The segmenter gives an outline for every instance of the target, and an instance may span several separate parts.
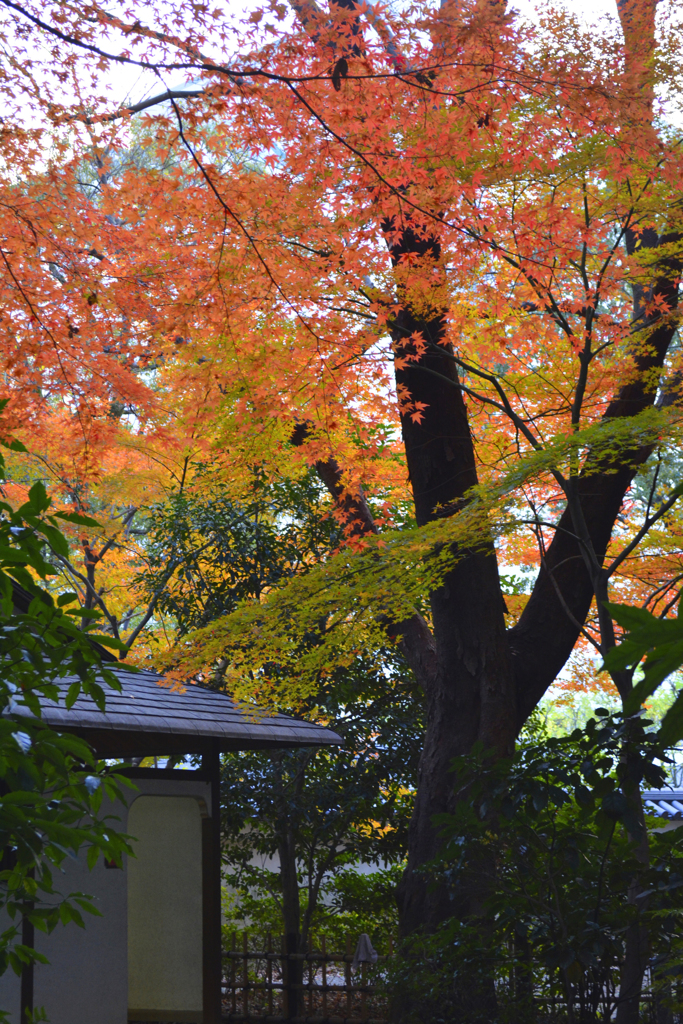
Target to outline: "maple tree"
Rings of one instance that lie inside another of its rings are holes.
[[[496,3],[462,3],[399,12],[338,0],[323,11],[311,0],[266,5],[237,28],[226,13],[195,2],[160,11],[140,2],[119,17],[92,3],[3,2],[5,39],[16,51],[0,82],[8,112],[3,145],[3,371],[11,400],[5,419],[37,452],[59,443],[65,495],[80,481],[106,488],[107,472],[126,480],[126,494],[172,485],[203,463],[239,486],[257,464],[266,476],[314,465],[347,531],[347,547],[300,578],[194,634],[178,668],[194,671],[231,653],[227,680],[236,692],[268,695],[268,664],[284,665],[304,696],[327,665],[347,660],[369,639],[395,639],[427,695],[427,727],[406,871],[399,893],[403,929],[432,928],[452,909],[421,873],[439,845],[432,817],[453,806],[450,761],[476,743],[509,755],[520,728],[581,641],[606,655],[618,638],[608,598],[638,599],[665,617],[675,609],[682,581],[677,499],[681,374],[677,308],[680,273],[680,10],[672,3],[658,18],[652,0],[621,0],[618,23],[596,30],[553,8],[531,25]],[[113,106],[101,81],[108,68],[127,65],[148,72],[160,91],[132,106]],[[528,600],[505,604],[498,559],[538,569]],[[619,1020],[635,1020],[643,957],[631,963]],[[622,699],[631,694],[633,666],[612,673]],[[303,659],[298,641],[315,624],[321,639]],[[458,914],[476,913],[477,895],[463,886]]]

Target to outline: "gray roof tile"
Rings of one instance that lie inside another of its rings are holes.
[[[679,819],[683,818],[683,791],[679,790],[667,789],[668,790],[644,791],[642,794],[646,812],[658,814],[669,819]]]

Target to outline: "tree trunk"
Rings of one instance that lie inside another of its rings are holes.
[[[515,956],[514,969],[514,997],[515,1013],[517,1024],[534,1024],[536,1017],[536,1008],[534,1000],[534,977],[531,947],[528,937],[515,934],[513,939]]]
[[[304,1006],[303,991],[303,960],[298,958],[302,951],[300,920],[299,888],[297,874],[295,838],[285,822],[278,845],[282,894],[282,901],[284,928],[283,945],[283,1015],[288,1019],[302,1015]]]
[[[476,884],[461,896],[455,908],[442,891],[429,887],[422,869],[438,853],[439,839],[431,817],[453,809],[455,798],[451,767],[454,756],[469,753],[477,739],[498,756],[513,751],[516,733],[513,675],[505,633],[504,606],[494,548],[491,544],[476,552],[456,552],[461,557],[440,588],[430,595],[436,655],[426,685],[426,733],[420,765],[415,809],[410,828],[408,865],[398,895],[403,935],[434,928],[453,913],[469,915],[482,903]],[[418,525],[452,514],[477,481],[474,448],[465,403],[450,345],[444,344],[446,325],[443,315],[424,316],[404,305],[391,325],[392,341],[401,358],[396,370],[397,394],[409,396],[410,404],[403,412],[401,423]],[[436,238],[420,238],[407,227],[389,244],[394,265],[400,265],[403,256],[410,254],[412,265],[438,266],[440,251]],[[416,344],[409,340],[417,334],[427,343],[427,351],[411,363]],[[384,229],[391,240],[393,224],[387,222]],[[422,411],[420,418],[412,415],[414,407]]]
[[[510,754],[521,726],[557,676],[571,653],[594,596],[594,586],[577,542],[569,509],[561,516],[524,613],[515,627],[505,632],[504,608],[494,548],[463,553],[442,587],[431,596],[435,658],[425,681],[427,724],[414,814],[410,832],[408,866],[398,894],[403,934],[432,929],[452,913],[476,912],[482,893],[469,887],[456,906],[428,886],[422,870],[438,851],[439,841],[431,816],[453,809],[455,798],[450,770],[453,757],[470,752],[476,740],[496,754]],[[396,369],[397,390],[423,411],[420,420],[413,419],[410,407],[402,417],[402,429],[418,524],[455,512],[468,489],[477,483],[473,441],[451,347],[444,343],[446,320],[438,315],[426,320],[404,307],[392,323],[392,338],[403,356],[412,354],[409,338],[419,333],[428,343],[425,353]],[[638,468],[649,456],[650,446],[622,454],[619,462],[577,480],[577,493],[596,556],[602,562],[626,492]],[[648,347],[642,347],[636,360],[637,376],[614,396],[604,418],[632,417],[655,402],[657,378],[675,331],[670,317],[655,313],[649,326]],[[390,249],[396,264],[408,252],[412,260],[439,262],[438,240],[419,238],[408,227]],[[648,289],[673,309],[677,308],[679,267],[668,261]],[[645,301],[641,285],[634,287],[634,331],[642,327]],[[640,236],[640,246],[655,249],[665,240],[649,229]]]
[[[431,931],[452,914],[475,918],[480,912],[487,885],[464,885],[452,901],[428,884],[424,869],[439,851],[439,839],[432,816],[454,809],[456,798],[450,769],[453,757],[469,753],[477,741],[495,756],[511,753],[520,728],[558,675],[573,649],[594,597],[594,581],[583,560],[568,508],[561,516],[540,568],[530,599],[516,626],[506,632],[496,555],[492,544],[458,552],[459,559],[439,590],[430,595],[432,632],[418,615],[394,628],[402,637],[402,648],[426,694],[427,723],[414,812],[409,835],[408,865],[398,893],[402,934]],[[394,264],[400,305],[389,326],[396,358],[395,375],[405,450],[418,525],[455,513],[477,480],[474,445],[447,324],[447,309],[429,309],[420,285],[439,276],[441,253],[438,236],[410,221],[405,211],[381,225]],[[650,281],[633,285],[634,374],[614,396],[603,418],[629,418],[654,404],[660,372],[677,325],[669,314],[677,306],[681,262],[669,256],[657,264],[655,250],[679,236],[660,236],[650,225],[638,224],[638,235],[626,232],[627,252],[653,250]],[[645,446],[622,454],[574,481],[576,495],[597,561],[602,564],[626,491],[652,449]],[[651,119],[650,59],[654,45],[654,0],[618,0],[626,46],[625,87],[631,102],[628,126],[647,132]],[[355,533],[375,530],[367,506],[350,498],[340,486],[340,469],[332,460],[316,467],[333,495],[353,513]],[[414,304],[404,269],[409,267],[418,285]],[[334,0],[338,6],[359,10],[355,0]],[[647,329],[647,345],[639,344],[637,334]]]
[[[622,785],[622,791],[636,813],[640,828],[638,834],[629,834],[635,849],[635,855],[638,867],[629,887],[628,902],[634,910],[635,918],[628,927],[625,937],[625,954],[620,973],[620,990],[616,1013],[616,1024],[639,1024],[643,979],[650,957],[649,929],[642,918],[648,908],[648,897],[643,895],[644,889],[642,882],[641,870],[647,868],[649,863],[649,840],[645,821],[642,797],[638,783],[633,781]],[[633,776],[637,778],[637,759],[627,750],[624,757],[633,761]]]

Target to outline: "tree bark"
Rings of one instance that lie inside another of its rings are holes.
[[[497,754],[511,753],[515,739],[515,701],[511,663],[505,634],[504,605],[493,544],[475,552],[457,552],[459,560],[438,590],[430,595],[435,654],[426,688],[426,733],[419,774],[415,809],[410,828],[408,866],[398,894],[402,933],[407,934],[424,929],[430,931],[455,911],[443,892],[430,888],[422,869],[438,853],[439,839],[431,817],[452,809],[455,800],[451,766],[454,757],[469,752],[477,739]],[[391,324],[391,337],[402,358],[396,373],[397,393],[409,395],[411,404],[422,410],[421,418],[414,417],[410,408],[400,418],[418,525],[449,515],[462,504],[466,492],[477,483],[474,447],[464,400],[450,346],[446,342],[446,320],[441,314],[427,318],[405,304]],[[441,252],[437,238],[421,238],[408,226],[395,238],[393,222],[384,224],[395,266],[408,254],[414,264],[437,265]],[[472,913],[480,900],[475,887],[465,895],[457,913]],[[419,334],[429,345],[416,362],[408,362],[415,349],[409,339]]]
[[[290,817],[286,793],[280,779],[278,795],[280,804],[278,836],[278,851],[282,900],[282,913],[284,926],[282,971],[283,991],[283,1016],[288,1019],[300,1016],[303,1012],[303,961],[297,957],[302,952],[301,929],[301,916],[297,867],[297,850],[296,839]],[[273,754],[274,761],[279,761],[278,754]]]
[[[510,754],[520,729],[570,656],[594,598],[594,584],[582,557],[569,508],[561,516],[526,607],[517,625],[505,632],[505,609],[493,544],[457,554],[460,558],[440,589],[430,596],[433,630],[418,616],[393,628],[402,637],[401,646],[426,694],[427,723],[414,813],[410,829],[408,864],[398,895],[403,935],[433,929],[452,913],[475,914],[483,896],[473,885],[456,906],[427,883],[423,868],[438,853],[439,839],[431,817],[453,809],[456,798],[450,771],[453,758],[470,752],[476,741],[497,755]],[[397,390],[422,410],[421,418],[413,418],[410,407],[401,417],[402,430],[418,525],[455,512],[477,480],[474,446],[452,349],[446,341],[446,316],[423,317],[404,304],[391,324],[391,335],[403,358],[396,372]],[[578,498],[596,556],[602,564],[625,493],[652,449],[645,445],[577,480]],[[616,394],[605,412],[605,419],[631,417],[655,403],[657,370],[661,369],[676,326],[659,312],[645,322],[645,289],[639,285],[634,288],[634,331],[646,326],[650,330],[648,347],[640,346],[633,379]],[[355,499],[341,486],[341,470],[333,459],[316,467],[321,478],[343,507],[354,534],[375,531],[371,515],[362,495]],[[439,262],[439,240],[420,237],[407,226],[389,246],[395,264],[408,254],[413,261]],[[648,298],[659,295],[673,311],[677,306],[679,269],[670,259],[650,286]],[[418,360],[406,362],[415,333],[430,343]],[[641,245],[654,251],[666,239],[646,230],[641,236]],[[635,239],[629,233],[626,243],[631,250]]]
[[[432,929],[452,914],[476,915],[483,894],[474,887],[459,893],[457,906],[427,884],[424,869],[440,848],[432,816],[452,809],[456,800],[450,769],[454,756],[469,753],[476,741],[496,755],[511,753],[519,730],[557,676],[573,650],[596,592],[577,540],[569,508],[561,515],[552,541],[545,552],[529,602],[515,627],[505,631],[504,604],[493,543],[458,553],[459,559],[441,587],[430,596],[432,632],[419,616],[393,628],[426,694],[427,723],[409,844],[408,865],[398,894],[403,934]],[[447,333],[447,311],[412,307],[409,293],[401,284],[402,268],[409,265],[418,273],[439,269],[441,254],[438,235],[421,229],[404,218],[387,219],[381,224],[397,275],[400,306],[389,327],[397,358],[395,374],[403,438],[418,525],[456,512],[477,480],[475,456],[466,403]],[[663,299],[669,312],[677,308],[681,261],[668,257],[657,265],[657,250],[678,236],[659,236],[651,226],[638,224],[638,233],[626,231],[626,250],[632,256],[637,241],[641,251],[653,254],[650,281],[633,285],[633,332],[647,332],[647,345],[637,345],[632,379],[614,396],[605,413],[605,420],[632,417],[655,403],[658,377],[677,326],[657,300]],[[602,564],[623,499],[638,469],[647,459],[652,448],[643,445],[575,479],[575,492],[597,561]],[[625,92],[630,99],[627,130],[647,132],[652,123],[651,59],[654,49],[654,0],[618,0],[625,42]],[[375,530],[367,505],[342,489],[340,468],[332,461],[318,464],[318,472],[359,534]],[[338,6],[358,10],[355,0],[335,0]]]
[[[297,957],[302,952],[301,942],[299,891],[296,867],[296,849],[293,836],[288,830],[281,838],[278,848],[280,864],[284,929],[283,954],[283,995],[284,999],[283,1014],[287,1019],[300,1016],[303,1012],[303,960]]]

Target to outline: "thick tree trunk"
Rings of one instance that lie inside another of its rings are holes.
[[[569,510],[561,517],[540,569],[530,600],[517,626],[505,632],[504,605],[493,546],[458,552],[460,558],[441,588],[430,596],[433,630],[417,615],[389,630],[402,635],[401,647],[426,692],[427,724],[409,843],[408,867],[398,893],[403,935],[434,928],[451,914],[476,915],[483,894],[473,885],[460,895],[457,907],[427,883],[423,868],[438,853],[439,837],[431,819],[436,814],[452,810],[456,799],[451,771],[452,758],[470,752],[476,741],[495,754],[510,753],[523,723],[559,673],[571,653],[594,596],[593,584],[577,543]],[[391,324],[392,339],[401,359],[396,371],[397,392],[410,400],[402,417],[402,429],[418,524],[454,513],[477,480],[473,440],[452,349],[445,341],[446,317],[413,312],[406,302]],[[622,466],[611,465],[578,480],[578,495],[596,556],[602,561],[625,494],[639,465],[649,457],[649,447],[622,454]],[[649,345],[641,350],[636,361],[637,376],[616,395],[605,413],[606,418],[631,417],[655,402],[653,370],[661,369],[675,329],[669,318],[663,316],[661,325],[649,324]],[[342,488],[340,467],[333,460],[316,465],[319,473],[349,519],[351,533],[369,533],[376,528],[362,496],[352,497]],[[398,234],[391,222],[384,223],[393,260],[399,265],[403,256],[436,266],[440,256],[438,239],[418,236],[409,226]],[[678,269],[668,264],[650,288],[673,309],[678,303]],[[634,290],[634,330],[643,326],[643,295],[640,286]],[[427,343],[425,351],[411,362],[411,339],[418,335]],[[641,237],[641,246],[655,249],[663,240],[647,230]],[[412,417],[417,403],[422,416]]]
[[[454,912],[474,913],[479,900],[475,886],[463,896],[462,905],[455,909],[441,891],[430,888],[423,873],[424,865],[438,853],[439,839],[431,817],[453,808],[455,797],[451,767],[454,756],[468,753],[477,739],[497,754],[511,753],[515,739],[515,700],[512,669],[505,635],[504,606],[493,545],[478,551],[457,553],[461,557],[440,588],[430,596],[435,654],[426,688],[427,719],[424,748],[420,764],[416,803],[410,830],[408,866],[398,894],[403,934],[425,929],[429,931]],[[422,410],[421,418],[414,418],[410,406],[402,416],[402,430],[418,525],[454,512],[477,481],[474,447],[465,404],[450,346],[444,345],[445,321],[439,314],[428,319],[404,305],[390,327],[394,346],[402,358],[396,373],[397,393],[410,396],[410,404]],[[397,265],[406,254],[428,266],[438,264],[439,248],[436,239],[421,239],[408,227],[389,245],[393,261]],[[411,363],[412,346],[409,339],[417,334],[427,343],[427,352]],[[393,224],[384,225],[391,239]]]
[[[517,626],[505,633],[503,603],[494,548],[459,553],[461,557],[442,587],[431,595],[433,655],[423,679],[427,704],[427,724],[414,815],[410,831],[408,866],[398,894],[403,934],[432,929],[451,914],[476,915],[483,894],[473,885],[459,895],[457,907],[427,883],[423,868],[438,852],[439,842],[432,815],[452,809],[456,798],[450,769],[453,757],[469,752],[476,740],[497,754],[510,753],[523,723],[559,673],[573,649],[594,597],[593,583],[576,540],[569,509],[562,516],[542,564],[531,598]],[[392,339],[402,358],[396,372],[397,392],[410,400],[401,422],[417,520],[420,525],[455,511],[477,479],[473,444],[466,408],[451,348],[445,343],[445,320],[436,314],[429,318],[415,313],[406,305],[392,322]],[[577,491],[596,556],[602,562],[625,494],[639,466],[648,458],[651,448],[645,447],[622,454],[619,463],[579,479]],[[631,417],[654,403],[656,392],[652,371],[661,368],[675,330],[667,316],[648,325],[648,347],[641,346],[636,365],[638,376],[620,390],[607,409],[605,418]],[[408,252],[413,260],[439,262],[438,240],[419,238],[408,227],[390,247],[396,264]],[[661,296],[672,310],[678,304],[678,268],[667,265],[653,281],[649,293]],[[642,287],[634,288],[634,331],[643,327],[644,300]],[[411,338],[418,334],[428,343],[425,351],[411,363]],[[641,246],[656,249],[662,240],[648,230],[641,237]],[[404,636],[413,653],[425,648],[423,636]],[[422,416],[411,416],[418,402]]]
[[[403,651],[426,692],[427,724],[409,845],[408,866],[398,894],[403,934],[432,929],[453,913],[469,916],[479,911],[483,892],[471,885],[457,895],[457,906],[429,887],[423,871],[440,847],[432,816],[453,808],[456,799],[450,767],[453,757],[470,752],[477,740],[496,755],[511,753],[518,731],[570,657],[594,596],[594,582],[580,553],[570,511],[565,511],[542,561],[532,595],[517,625],[506,633],[503,601],[493,545],[459,553],[460,558],[441,588],[431,595],[432,633],[419,615],[393,629],[401,635]],[[397,360],[396,375],[405,452],[419,525],[456,511],[477,479],[474,449],[465,401],[447,333],[446,311],[425,309],[424,291],[413,307],[409,289],[403,287],[403,268],[438,271],[441,253],[438,238],[422,232],[405,218],[385,220],[382,227],[396,269],[402,306],[390,325]],[[637,344],[633,378],[613,398],[604,418],[630,418],[655,402],[658,377],[676,327],[666,310],[677,307],[680,267],[670,256],[657,267],[653,259],[650,283],[634,285],[634,333],[646,328],[647,344]],[[574,482],[597,562],[602,563],[627,488],[652,449],[645,447],[623,454]],[[654,45],[654,0],[618,0],[626,46],[625,81],[631,104],[628,124],[636,131],[647,131],[651,121],[650,59]],[[339,468],[332,462],[317,465],[318,471],[343,508],[352,515],[355,533],[375,530],[367,507],[342,491]],[[656,250],[675,236],[661,238],[647,224],[639,224],[637,240],[641,250]],[[355,0],[334,0],[341,7],[358,10]],[[627,233],[627,248],[632,254],[637,236]]]

